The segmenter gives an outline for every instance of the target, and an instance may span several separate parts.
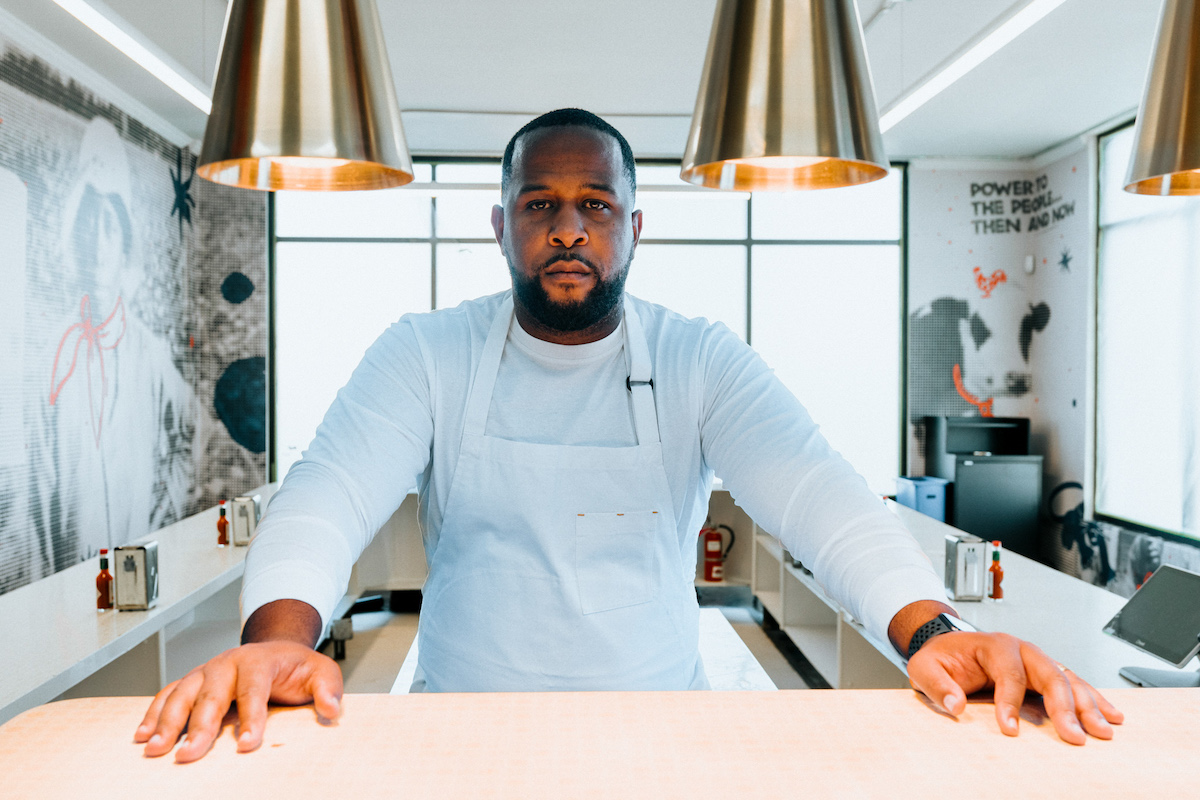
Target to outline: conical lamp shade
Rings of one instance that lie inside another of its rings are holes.
[[[1166,0],[1146,87],[1137,119],[1134,154],[1125,186],[1127,192],[1154,195],[1200,195],[1200,4],[1195,0]]]
[[[213,182],[255,189],[346,190],[389,188],[413,180],[412,162],[405,143],[398,106],[374,0],[233,0],[197,173]]]
[[[881,179],[888,173],[858,15],[853,0],[719,0],[681,172],[682,179],[697,185],[730,190],[779,190],[833,188]]]

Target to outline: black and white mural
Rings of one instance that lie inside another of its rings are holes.
[[[923,475],[923,422],[925,415],[1029,417],[1033,452],[1045,456],[1042,539],[1043,560],[1065,572],[1124,596],[1130,596],[1162,562],[1200,572],[1200,546],[1085,518],[1082,480],[1086,469],[1090,263],[1086,262],[1094,235],[1089,195],[1095,180],[1086,148],[1082,148],[1036,170],[1021,163],[988,168],[930,159],[912,162],[909,169],[909,345],[910,472]]]
[[[93,556],[98,549],[124,543],[263,482],[265,473],[266,228],[263,196],[219,188],[193,177],[195,157],[14,43],[0,41],[0,383],[0,594]]]
[[[1033,351],[1053,318],[1052,309],[1031,277],[1036,270],[1030,239],[1074,217],[1077,204],[1052,185],[1047,174],[1030,177],[1020,173],[978,173],[919,168],[911,171],[913,212],[920,211],[924,231],[912,230],[909,335],[910,357],[910,413],[915,424],[924,416],[1030,416],[1034,392]]]

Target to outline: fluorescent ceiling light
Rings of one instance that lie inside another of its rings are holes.
[[[54,2],[204,113],[209,114],[211,110],[211,99],[190,81],[135,39],[109,18],[83,0],[54,0]]]
[[[880,118],[880,132],[886,132],[1019,36],[1061,5],[1066,0],[1032,0],[1028,4],[947,65],[898,100]]]

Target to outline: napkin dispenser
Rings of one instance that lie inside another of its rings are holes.
[[[120,610],[142,610],[152,608],[157,602],[159,592],[158,543],[154,541],[142,544],[120,546],[113,549],[114,607]]]
[[[245,496],[234,498],[232,502],[231,527],[231,536],[232,544],[239,546],[248,545],[255,534],[257,525],[261,515],[261,496],[256,494],[252,496]]]
[[[978,537],[965,533],[945,535],[945,566],[944,577],[947,596],[955,600],[964,601],[982,601],[986,593],[987,542]]]

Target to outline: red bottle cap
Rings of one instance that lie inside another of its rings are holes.
[[[107,548],[102,548],[100,551],[100,555],[105,555],[109,552]]]
[[[224,505],[226,501],[223,499],[219,501],[219,505]]]
[[[1001,546],[1001,541],[999,540],[994,540],[993,539],[992,544],[997,547]]]

